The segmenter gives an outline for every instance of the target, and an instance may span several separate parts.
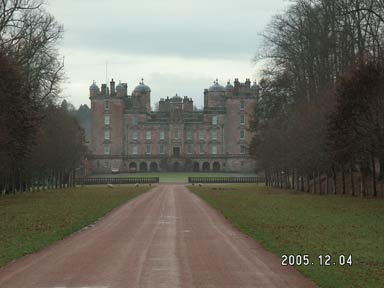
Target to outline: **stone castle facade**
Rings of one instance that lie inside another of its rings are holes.
[[[210,88],[204,90],[204,107],[202,111],[194,110],[193,99],[186,97],[177,96],[159,100],[157,111],[151,111],[151,89],[142,81],[128,96],[128,87],[126,83],[119,83],[116,87],[113,78],[109,86],[102,84],[100,89],[95,82],[90,86],[91,114],[91,140],[90,146],[92,154],[91,164],[93,173],[167,171],[254,172],[255,164],[248,152],[248,146],[252,138],[247,128],[258,97],[259,87],[248,79],[242,84],[236,78],[233,85],[228,82],[225,87],[220,85],[217,80]]]

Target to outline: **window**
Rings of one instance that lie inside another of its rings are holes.
[[[179,130],[177,129],[175,129],[174,133],[174,137],[175,139],[179,139]]]
[[[159,148],[161,149],[159,149],[160,151],[159,150],[160,154],[164,154],[165,148],[164,150],[164,146],[162,143]]]
[[[104,155],[110,155],[110,146],[104,146]]]
[[[192,132],[193,131],[189,130],[187,132],[187,140],[192,140]]]
[[[152,135],[151,131],[146,131],[146,140],[151,140],[151,133]]]
[[[242,114],[240,116],[240,124],[245,124],[245,116],[246,115]]]
[[[219,116],[215,115],[213,116],[212,117],[212,125],[217,125],[218,123],[218,117]]]
[[[244,130],[240,130],[240,139],[245,139],[245,131]]]
[[[133,117],[132,119],[133,125],[137,125],[138,124],[138,120],[137,117]]]
[[[205,132],[203,131],[199,131],[199,138],[200,140],[204,140],[205,138]]]
[[[160,131],[160,140],[164,140],[165,138],[165,132],[164,131]]]
[[[109,111],[109,101],[105,101],[104,104],[104,109],[105,111]]]
[[[202,144],[200,144],[199,151],[200,149],[200,154],[204,154],[204,145]]]
[[[217,140],[217,130],[212,130],[211,133],[211,139],[213,140]]]
[[[137,146],[133,146],[132,149],[132,154],[137,155],[138,153],[138,147]]]
[[[135,141],[136,140],[139,138],[138,135],[138,131],[134,131],[132,135],[132,137]]]
[[[104,115],[104,125],[110,125],[110,115]]]
[[[246,147],[243,145],[241,145],[240,148],[240,154],[245,154],[246,152]]]
[[[187,152],[188,154],[192,154],[192,146],[193,145],[189,144],[187,146]]]
[[[151,145],[147,144],[146,147],[146,154],[151,154]]]
[[[216,155],[217,153],[217,146],[215,145],[214,144],[211,148],[212,155]]]
[[[241,100],[240,103],[240,110],[244,110],[245,105],[244,100]]]
[[[105,130],[104,133],[104,139],[106,140],[110,140],[110,130]]]

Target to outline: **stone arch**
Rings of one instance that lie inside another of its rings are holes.
[[[140,172],[147,172],[148,170],[148,166],[146,162],[141,162],[140,165]]]
[[[178,162],[174,162],[173,166],[173,170],[176,172],[179,172],[180,170],[180,163]]]
[[[220,170],[220,163],[218,162],[214,162],[212,168],[213,172],[219,172]]]
[[[200,170],[200,164],[198,162],[194,162],[193,165],[193,172],[199,172]]]
[[[134,162],[130,162],[129,165],[129,172],[137,172],[137,164]]]
[[[158,170],[158,166],[157,162],[151,162],[150,165],[150,171],[153,172],[157,172]]]
[[[208,162],[204,162],[202,166],[202,171],[205,172],[209,172],[210,170],[210,163]]]

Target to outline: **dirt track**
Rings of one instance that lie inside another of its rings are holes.
[[[232,228],[225,219],[182,185],[159,185],[151,191],[134,199],[110,214],[91,228],[71,236],[38,253],[23,258],[5,267],[0,270],[0,287],[5,288],[31,287],[35,288],[66,287],[109,287],[210,287],[231,287],[235,288],[246,287],[315,287],[313,283],[307,280],[290,267],[281,267],[279,258],[262,249],[257,243]]]

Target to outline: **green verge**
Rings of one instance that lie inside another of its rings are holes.
[[[22,256],[39,250],[55,241],[62,239],[67,236],[94,222],[116,207],[141,194],[149,189],[149,186],[143,185],[136,187],[129,185],[114,186],[113,188],[109,188],[104,185],[98,186],[88,186],[69,189],[35,192],[21,193],[0,197],[0,267],[9,262]]]
[[[236,227],[256,240],[268,250],[279,256],[288,255],[309,254],[313,265],[305,266],[295,266],[301,273],[314,281],[321,287],[384,287],[384,201],[380,199],[366,199],[336,196],[313,195],[289,190],[282,190],[248,184],[242,185],[219,185],[187,186],[190,190],[205,200],[212,206],[218,210]],[[334,263],[339,263],[338,258],[341,254],[346,255],[352,255],[353,264],[342,266]],[[332,255],[331,266],[320,266],[318,255]]]

